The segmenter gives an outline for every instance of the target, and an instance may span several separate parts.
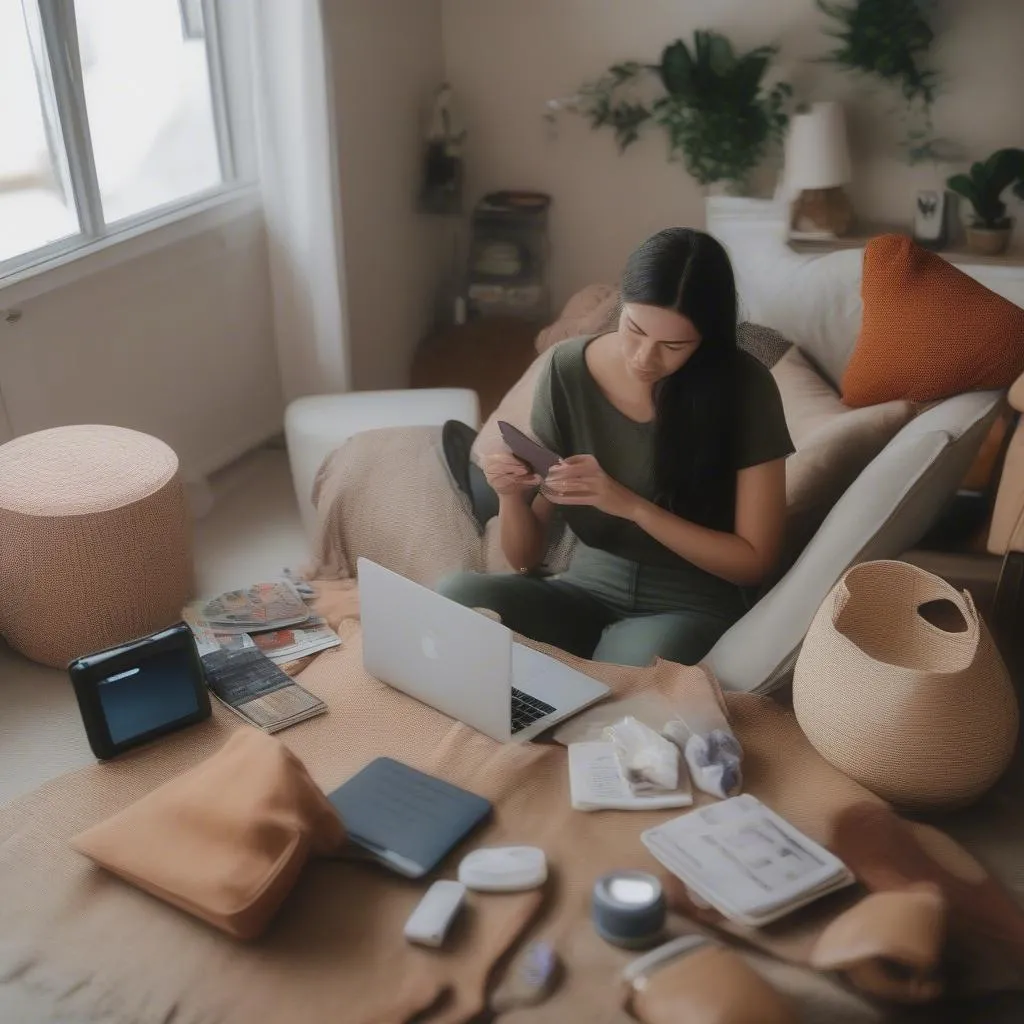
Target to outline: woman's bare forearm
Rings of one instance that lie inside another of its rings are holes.
[[[499,513],[500,539],[503,553],[510,566],[517,571],[529,571],[541,564],[546,550],[549,516],[544,514],[541,503],[550,507],[543,499],[537,499],[531,503],[529,493],[519,493],[500,496]]]

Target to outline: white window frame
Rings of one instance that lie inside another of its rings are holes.
[[[221,0],[201,0],[206,36],[205,40],[212,109],[222,181],[216,186],[149,209],[109,225],[104,221],[101,196],[94,162],[79,51],[74,0],[33,0],[37,7],[42,40],[56,100],[65,172],[69,178],[79,221],[79,233],[0,262],[0,301],[6,301],[13,287],[29,279],[153,231],[155,244],[158,230],[192,217],[199,218],[195,229],[201,230],[206,220],[215,223],[221,218],[207,216],[221,206],[252,198],[255,181],[243,138],[243,158],[238,160],[234,127],[239,121],[239,97],[231,95],[230,80],[240,76],[230,74],[229,62],[246,59],[227,50],[221,29]],[[137,241],[131,253],[139,253]]]

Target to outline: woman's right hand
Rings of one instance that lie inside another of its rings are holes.
[[[482,467],[488,483],[499,496],[505,497],[522,495],[535,489],[542,483],[541,478],[512,453],[508,452],[486,456]]]

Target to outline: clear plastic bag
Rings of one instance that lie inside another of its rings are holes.
[[[563,744],[606,739],[605,731],[628,716],[673,743],[684,757],[693,785],[701,791],[720,799],[736,795],[742,790],[742,748],[717,703],[709,701],[698,706],[672,700],[657,694],[642,694],[637,696],[596,705],[570,720],[555,733],[555,738]]]
[[[674,791],[679,788],[680,752],[676,744],[632,716],[628,716],[604,729],[604,738],[613,744],[622,774],[634,795]]]

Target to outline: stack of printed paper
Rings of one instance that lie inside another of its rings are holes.
[[[694,811],[644,832],[640,838],[651,853],[698,897],[734,921],[754,926],[764,925],[854,882],[854,877],[841,860],[797,830],[793,826],[748,793]]]

